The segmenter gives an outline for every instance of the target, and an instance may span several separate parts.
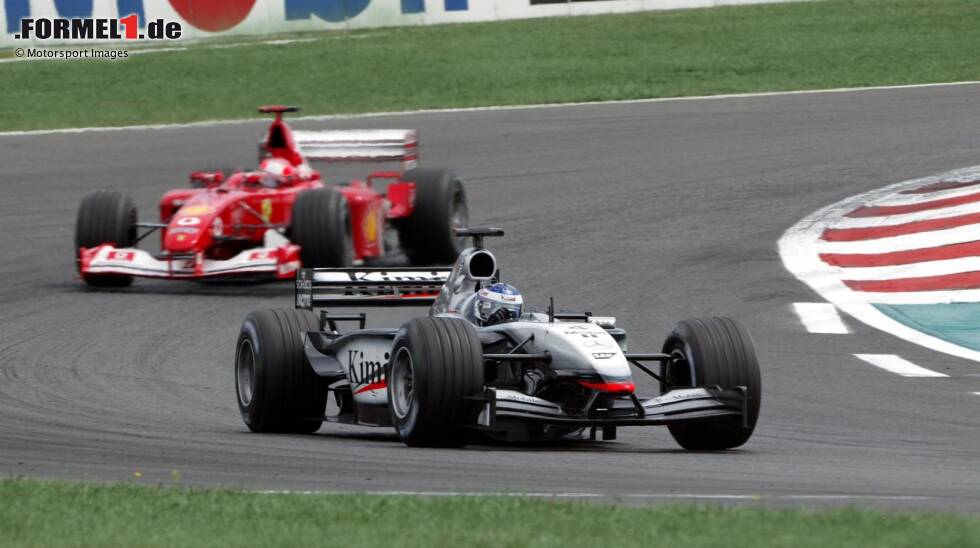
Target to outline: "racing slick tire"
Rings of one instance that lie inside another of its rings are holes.
[[[315,314],[309,310],[286,309],[271,309],[251,312],[244,321],[237,341],[235,363],[235,381],[238,405],[243,420],[252,432],[313,433],[322,426],[328,392],[327,380],[315,374],[305,358],[303,332],[319,331],[319,323]]]
[[[81,247],[91,248],[104,244],[110,244],[119,248],[131,247],[137,239],[137,210],[131,198],[120,192],[109,190],[99,190],[84,196],[79,208],[76,222],[75,241],[76,263],[79,270],[81,263],[78,253]],[[91,287],[125,287],[131,285],[133,281],[132,276],[111,274],[83,274],[83,280]]]
[[[719,386],[723,389],[744,386],[747,390],[747,417],[728,417],[687,421],[668,425],[669,431],[678,444],[687,450],[720,450],[738,447],[749,439],[756,425],[761,401],[761,387],[758,361],[751,336],[739,322],[729,318],[703,318],[680,321],[665,340],[663,352],[678,357],[660,366],[662,378],[672,387]]]
[[[349,267],[352,263],[352,230],[348,205],[343,195],[334,188],[320,188],[299,193],[293,205],[290,232],[290,239],[300,247],[300,258],[304,267],[316,268],[333,267]]]
[[[418,169],[406,171],[401,180],[416,183],[415,208],[410,216],[396,223],[400,245],[412,265],[452,264],[466,245],[466,238],[455,236],[454,229],[469,227],[469,212],[463,180],[453,171],[446,169]]]
[[[482,393],[484,386],[484,367],[482,347],[473,325],[459,318],[427,317],[412,319],[404,325],[393,347],[392,356],[386,368],[388,403],[391,420],[400,439],[410,447],[461,447],[467,443],[469,434],[464,428],[473,403],[466,398]]]

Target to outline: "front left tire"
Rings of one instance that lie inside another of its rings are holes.
[[[327,380],[317,375],[307,362],[303,345],[303,333],[320,330],[316,314],[308,310],[290,309],[272,309],[251,312],[244,320],[236,346],[235,367],[235,383],[239,410],[243,420],[252,432],[313,433],[321,427],[326,407],[328,388]]]
[[[83,198],[77,214],[75,238],[76,265],[80,267],[79,248],[93,248],[103,244],[110,244],[118,248],[132,247],[137,237],[137,211],[135,205],[129,196],[119,192],[110,190],[99,190],[89,194]],[[126,287],[132,284],[133,280],[132,276],[112,274],[82,274],[85,283],[93,287]]]

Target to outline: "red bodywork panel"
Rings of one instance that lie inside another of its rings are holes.
[[[297,111],[297,107],[266,106],[259,111],[276,114],[260,144],[261,170],[235,172],[228,175],[221,172],[193,172],[190,177],[192,187],[174,189],[164,194],[159,203],[160,226],[142,227],[161,230],[161,254],[154,254],[134,247],[118,248],[109,243],[77,250],[81,275],[114,275],[168,278],[201,278],[232,275],[272,275],[278,278],[292,278],[300,266],[301,248],[288,240],[293,204],[301,192],[325,187],[320,173],[310,167],[303,152],[311,159],[327,161],[402,161],[404,169],[411,169],[418,163],[417,130],[356,130],[295,133],[282,119],[283,113]],[[384,236],[388,220],[410,216],[414,212],[415,183],[402,180],[402,172],[379,171],[336,188],[347,200],[351,225],[353,258],[357,261],[381,257],[385,253]],[[374,180],[387,180],[387,195],[375,190]]]
[[[264,186],[262,181],[267,175],[260,172],[237,172],[225,178],[221,172],[193,172],[191,180],[206,187],[174,189],[164,194],[159,205],[160,221],[167,224],[161,235],[162,249],[168,253],[181,254],[201,252],[209,259],[226,259],[250,247],[257,247],[262,244],[268,224],[286,227],[290,225],[293,202],[301,191],[325,187],[319,172],[309,168],[296,145],[289,127],[278,112],[264,140],[263,151],[269,157],[283,159],[296,168],[296,175],[280,178],[276,187]],[[348,202],[352,227],[354,258],[360,260],[379,257],[384,254],[383,236],[387,220],[409,216],[414,209],[415,183],[401,181],[401,172],[372,172],[365,181],[356,180],[338,188]],[[372,182],[379,179],[390,180],[387,196],[375,190]]]

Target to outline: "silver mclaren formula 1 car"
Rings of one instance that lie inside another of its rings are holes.
[[[615,319],[583,313],[556,313],[552,302],[546,312],[524,312],[515,317],[499,316],[491,322],[480,321],[467,312],[474,295],[500,277],[495,257],[482,243],[485,237],[504,235],[501,229],[458,229],[458,235],[473,238],[473,246],[462,252],[453,268],[301,269],[296,278],[295,308],[254,311],[245,320],[237,342],[235,367],[238,404],[245,424],[254,432],[314,432],[326,421],[393,428],[409,446],[461,446],[481,436],[507,441],[547,440],[576,434],[615,440],[619,426],[665,425],[681,447],[694,450],[728,449],[743,445],[753,433],[760,407],[760,373],[751,338],[738,322],[723,317],[679,321],[657,353],[628,352],[626,332],[615,326]],[[335,314],[337,307],[414,306],[429,306],[428,314],[393,328],[366,329],[366,314]],[[632,369],[657,381],[660,394],[643,397],[636,394]],[[360,327],[343,333],[339,326],[355,324]]]

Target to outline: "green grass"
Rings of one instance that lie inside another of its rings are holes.
[[[305,546],[309,545],[360,546],[616,546],[753,547],[762,546],[813,547],[961,547],[980,546],[980,518],[928,513],[893,513],[851,509],[821,511],[779,510],[745,507],[667,506],[641,507],[587,503],[562,503],[511,497],[420,498],[360,495],[257,494],[242,491],[47,482],[31,480],[4,480],[0,482],[0,545],[188,546],[192,545]]]
[[[139,55],[120,61],[47,61],[0,64],[0,130],[174,122],[255,116],[256,105],[269,102],[301,104],[308,114],[600,100],[968,80],[980,78],[976,55],[980,48],[980,11],[975,0],[828,0],[830,1],[430,27],[396,28],[345,33],[319,33],[315,42],[210,50],[194,46],[190,51]]]

